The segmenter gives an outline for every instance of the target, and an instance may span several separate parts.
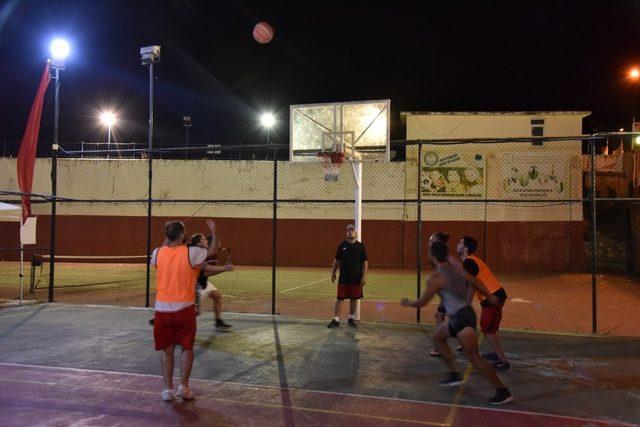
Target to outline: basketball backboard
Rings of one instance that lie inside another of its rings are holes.
[[[302,162],[317,161],[317,154],[321,152],[334,151],[344,151],[345,159],[360,162],[370,162],[389,161],[390,145],[390,100],[377,100],[372,101],[338,102],[332,103],[292,105],[290,109],[290,160],[294,162]]]

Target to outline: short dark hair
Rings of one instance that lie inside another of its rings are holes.
[[[170,221],[165,227],[165,234],[168,239],[173,242],[177,240],[180,235],[185,233],[185,228],[182,222],[178,221]]]
[[[473,238],[469,236],[463,236],[462,239],[464,246],[467,248],[468,254],[473,254],[477,249],[478,244],[476,240]]]
[[[446,243],[438,240],[432,242],[429,248],[431,256],[435,258],[439,262],[446,262],[448,257],[449,252]]]
[[[429,237],[434,239],[434,241],[440,241],[446,243],[447,243],[450,237],[450,234],[442,232],[437,232],[433,234]]]
[[[198,246],[204,237],[205,236],[201,233],[197,233],[192,235],[188,244],[188,246]]]

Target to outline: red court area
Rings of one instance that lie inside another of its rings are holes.
[[[163,402],[158,395],[162,384],[160,376],[124,373],[0,363],[0,425],[154,425],[200,425],[233,426],[237,425],[274,426],[336,425],[381,426],[385,425],[480,426],[515,425],[522,426],[590,426],[625,425],[621,423],[509,410],[508,408],[479,408],[336,393],[201,380],[192,380],[191,386],[196,396],[195,400],[187,402],[177,399],[172,402]]]

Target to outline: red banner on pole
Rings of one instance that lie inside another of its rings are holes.
[[[41,117],[44,96],[50,80],[49,62],[47,62],[39,84],[38,89],[29,116],[25,132],[20,145],[17,162],[17,174],[20,191],[24,193],[31,193],[33,180],[34,169]],[[22,217],[24,222],[27,217],[31,215],[31,201],[29,195],[22,195]]]

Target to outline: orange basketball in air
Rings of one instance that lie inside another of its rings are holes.
[[[272,27],[268,23],[264,22],[260,22],[256,24],[253,30],[253,36],[256,41],[261,44],[265,44],[269,43],[272,39],[274,35],[274,31]]]

